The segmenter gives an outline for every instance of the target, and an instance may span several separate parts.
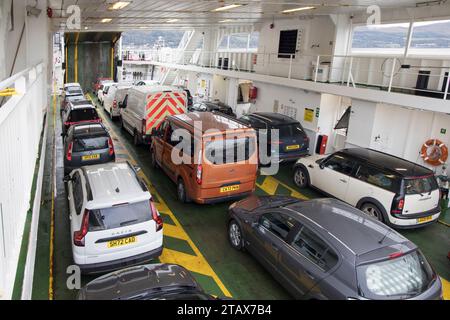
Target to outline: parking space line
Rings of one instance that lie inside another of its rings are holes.
[[[165,224],[163,231],[165,235],[182,240],[187,242],[195,255],[192,255],[177,251],[168,248],[164,248],[162,254],[159,258],[159,261],[163,263],[175,263],[184,266],[189,270],[212,278],[225,296],[232,297],[231,293],[227,289],[200,251],[186,232],[174,214],[163,199],[159,194],[156,189],[142,170],[138,172],[138,176],[144,180],[151,194],[155,196],[155,204],[158,210],[168,216],[173,221],[174,225]],[[116,144],[121,144],[116,155],[120,155],[120,160],[127,160],[134,166],[139,165],[122,142],[120,137],[116,133],[114,128],[107,121],[103,121],[104,125],[110,129],[110,133]],[[95,104],[94,100],[88,95],[89,99]],[[103,110],[101,110],[100,114],[103,114]]]

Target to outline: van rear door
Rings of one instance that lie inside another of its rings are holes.
[[[433,174],[421,177],[413,177],[404,179],[404,185],[405,199],[404,203],[403,214],[407,215],[410,214],[418,214],[427,212],[437,208],[439,205],[439,193],[440,195],[438,184]]]
[[[186,96],[183,92],[163,91],[158,93],[148,94],[146,101],[146,106],[145,115],[146,123],[145,134],[150,135],[153,128],[157,128],[166,117],[170,115],[174,115],[179,114],[186,113]]]
[[[202,149],[203,151],[201,183],[201,188],[212,189],[217,189],[217,191],[225,196],[231,193],[239,193],[243,184],[254,183],[257,172],[257,155],[256,138],[253,129],[251,133],[244,133],[232,138],[226,138],[221,135],[216,135],[212,137],[205,137]]]

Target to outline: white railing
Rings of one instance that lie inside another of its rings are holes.
[[[42,63],[25,70],[5,80],[0,83],[0,92],[10,87],[16,94],[0,98],[3,103],[0,107],[0,299],[7,299],[11,298],[16,272],[27,212],[30,207],[30,198],[40,138],[43,126],[43,119],[47,103],[46,72],[44,64]]]
[[[450,96],[450,77],[445,75],[450,72],[450,60],[413,57],[404,58],[380,56],[354,55],[319,55],[285,54],[273,53],[231,52],[216,51],[212,52],[185,51],[178,49],[152,50],[142,51],[145,55],[145,60],[152,62],[200,66],[204,67],[249,72],[292,79],[339,84],[348,86],[369,88],[379,90],[400,92],[431,96],[447,100]],[[421,81],[424,85],[418,85]]]

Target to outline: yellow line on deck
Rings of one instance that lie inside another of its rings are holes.
[[[257,187],[261,189],[265,192],[270,195],[275,195],[278,187],[281,186],[289,190],[291,196],[297,198],[305,200],[309,200],[309,198],[301,193],[282,182],[278,180],[272,176],[266,176],[263,182],[264,183],[258,184],[257,182]]]
[[[55,200],[54,189],[55,191],[54,179],[52,178],[51,186],[51,201],[50,224],[50,228],[49,259],[49,281],[48,296],[49,300],[53,300],[54,296],[53,287],[54,278],[53,277],[53,271],[54,249],[54,206]],[[53,148],[56,148],[56,100],[56,83],[54,80],[53,91],[54,89],[53,98],[53,128],[54,132],[53,137]],[[52,177],[54,172],[54,167],[55,163],[54,154],[52,156]]]
[[[443,296],[444,300],[450,300],[450,282],[445,279],[441,277],[442,286]]]

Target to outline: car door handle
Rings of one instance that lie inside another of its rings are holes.
[[[347,180],[343,179],[340,179],[341,182],[346,183],[347,183]]]
[[[72,220],[72,215],[70,214],[69,216],[69,220]]]
[[[272,247],[274,251],[278,252],[279,250],[278,246],[276,246],[276,245],[272,243]]]
[[[314,280],[315,279],[314,275],[309,272],[310,271],[305,271],[305,273],[310,279]]]
[[[310,164],[310,165],[307,166],[310,168],[314,168],[314,166]]]

